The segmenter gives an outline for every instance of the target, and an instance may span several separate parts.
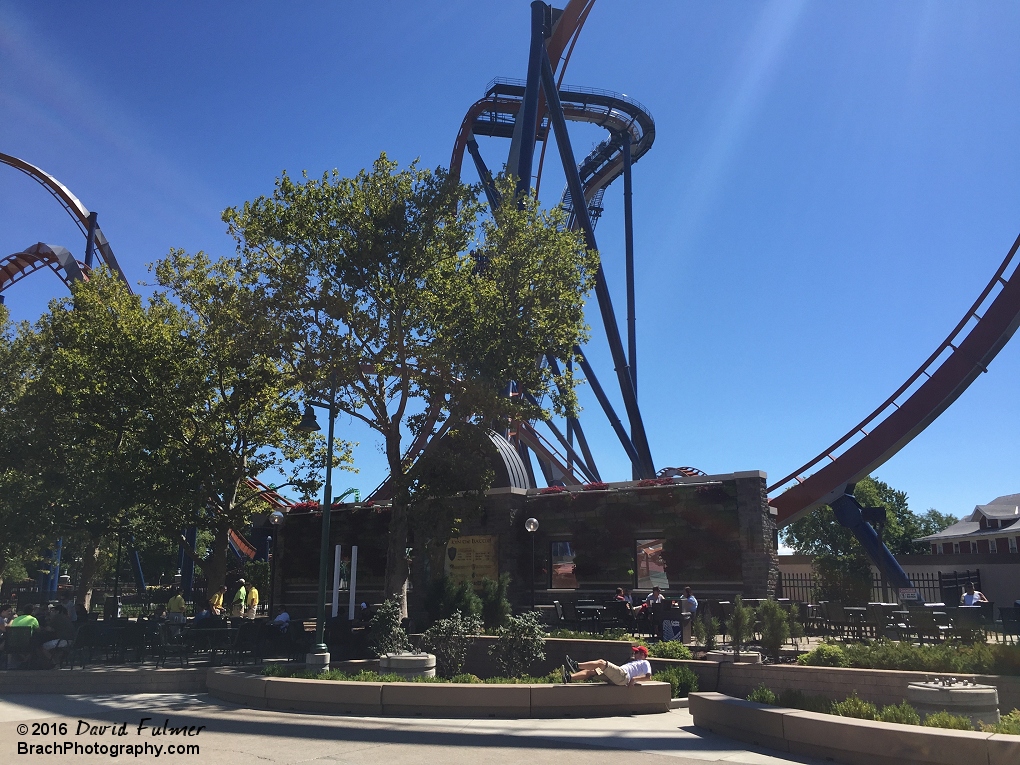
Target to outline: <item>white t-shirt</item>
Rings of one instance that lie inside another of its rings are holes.
[[[982,602],[979,594],[976,590],[974,594],[964,593],[963,598],[963,604],[969,606],[974,605]]]
[[[638,677],[651,674],[651,668],[648,660],[644,659],[628,662],[620,667],[626,674],[629,682]]]

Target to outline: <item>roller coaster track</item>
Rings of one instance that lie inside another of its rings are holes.
[[[0,162],[24,173],[44,187],[59,203],[86,237],[86,255],[83,261],[70,260],[59,251],[70,254],[66,249],[40,243],[20,252],[0,259],[0,292],[35,271],[47,266],[54,270],[68,286],[76,279],[86,278],[92,266],[91,262],[93,247],[102,262],[122,278],[130,291],[130,287],[107,239],[96,222],[96,217],[61,183],[52,176],[39,168],[19,158],[0,152]]]
[[[812,460],[768,488],[769,494],[785,489],[769,501],[778,511],[777,520],[780,525],[791,523],[814,508],[831,502],[843,493],[845,487],[868,475],[900,450],[950,406],[980,374],[988,371],[988,365],[1020,326],[1020,271],[1017,254],[1020,243],[1019,236],[990,281],[956,327],[919,368],[883,403],[849,432]]]

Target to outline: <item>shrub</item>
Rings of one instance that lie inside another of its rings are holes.
[[[969,718],[962,716],[952,714],[945,711],[939,711],[926,716],[923,722],[923,726],[960,730],[967,730],[971,731],[975,730]]]
[[[875,720],[878,716],[878,709],[873,703],[865,701],[859,698],[855,690],[849,697],[842,701],[834,702],[831,707],[831,714],[841,716],[867,720]]]
[[[986,732],[1013,735],[1020,735],[1020,709],[1015,709],[1008,714],[1001,716],[999,724],[981,724],[981,731]]]
[[[739,656],[740,650],[750,636],[754,621],[754,615],[753,610],[744,606],[741,595],[736,595],[734,599],[734,607],[728,625],[728,630],[735,653]]]
[[[674,640],[657,643],[649,647],[649,655],[655,658],[691,660],[693,656],[689,648],[680,641]]]
[[[494,630],[504,625],[512,613],[512,608],[507,595],[511,577],[508,573],[504,573],[495,580],[486,577],[481,580],[481,591],[480,595],[481,609],[481,616],[486,630]]]
[[[505,625],[496,631],[496,642],[490,647],[489,652],[506,677],[519,677],[525,674],[534,662],[544,658],[545,633],[537,612],[527,612],[517,616],[510,616]]]
[[[879,721],[893,723],[897,723],[911,725],[920,725],[921,720],[917,711],[908,703],[905,701],[898,705],[887,705],[882,708],[877,718]]]
[[[689,693],[698,691],[698,677],[689,667],[680,665],[668,667],[653,674],[652,680],[671,683],[671,694],[673,698],[686,697]]]
[[[432,622],[450,617],[458,611],[466,616],[482,616],[482,601],[475,593],[471,584],[467,582],[455,582],[446,576],[433,581],[426,596],[424,606]]]
[[[281,664],[273,663],[264,665],[262,672],[263,676],[276,677],[283,677],[287,676],[287,668]]]
[[[439,676],[449,678],[462,673],[469,649],[475,636],[480,633],[482,626],[481,620],[477,616],[465,615],[458,611],[448,618],[436,621],[422,636],[422,649],[436,656],[436,671]]]
[[[548,631],[548,637],[553,638],[588,640],[604,640],[621,641],[626,640],[633,643],[640,643],[643,641],[632,638],[628,630],[624,628],[613,628],[607,629],[600,633],[591,633],[582,631],[559,628]]]
[[[843,667],[849,666],[848,660],[842,649],[838,646],[831,644],[821,644],[811,651],[805,654],[798,656],[798,664],[810,666]]]
[[[762,625],[762,638],[761,642],[766,654],[777,660],[782,646],[790,638],[790,628],[787,614],[783,607],[774,600],[769,599],[761,603],[757,611],[757,617]]]
[[[410,650],[411,646],[408,637],[401,624],[402,597],[398,595],[385,601],[380,607],[369,623],[369,636],[368,647],[376,656]]]
[[[706,650],[714,650],[716,646],[716,636],[718,635],[720,625],[718,619],[712,617],[710,613],[707,609],[700,611],[692,623],[692,632],[698,644],[704,646]]]
[[[768,688],[762,683],[747,696],[747,700],[759,703],[773,705],[777,704],[777,697],[775,693]]]
[[[827,714],[831,713],[832,701],[822,696],[807,696],[802,691],[794,689],[788,689],[780,692],[777,703],[781,706]]]
[[[450,682],[465,684],[480,684],[483,682],[480,678],[473,674],[467,673],[464,673],[458,674],[450,678]]]

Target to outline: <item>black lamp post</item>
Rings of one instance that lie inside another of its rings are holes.
[[[277,562],[277,542],[279,531],[285,522],[286,516],[280,510],[275,510],[269,515],[269,520],[272,530],[272,544],[270,556],[271,560],[271,569],[269,593],[269,620],[274,619],[274,613],[275,577]]]
[[[327,457],[326,455],[324,495],[322,507],[322,521],[316,627],[316,642],[305,663],[329,665],[329,656],[324,634],[325,616],[326,583],[328,575],[330,518],[332,500],[331,493],[331,474],[334,456],[334,428],[336,415],[335,400],[336,394],[335,383],[332,379],[328,402],[308,401],[298,429],[307,432],[313,432],[321,430],[315,417],[313,407],[318,406],[328,409]]]
[[[539,523],[537,519],[533,517],[529,517],[525,522],[525,528],[530,533],[532,540],[532,552],[531,587],[531,609],[535,610],[535,583],[534,579],[536,564],[536,533],[539,527]]]

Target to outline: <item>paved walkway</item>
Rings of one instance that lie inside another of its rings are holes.
[[[252,710],[217,701],[206,694],[67,696],[41,694],[0,696],[0,762],[75,763],[172,761],[200,765],[239,765],[360,763],[364,765],[407,763],[446,765],[493,763],[512,765],[569,765],[593,762],[611,762],[615,765],[674,765],[713,762],[769,765],[792,762],[820,765],[820,761],[803,758],[783,758],[695,728],[687,709],[664,714],[577,720],[465,720],[406,718],[344,717]],[[50,744],[69,740],[82,746],[120,744],[151,746],[138,757],[127,752],[113,759],[109,752],[18,755],[18,741],[33,745]],[[204,725],[206,729],[189,738],[151,732],[166,720],[169,728]],[[106,723],[126,724],[124,736],[77,730]],[[31,735],[35,724],[67,723],[67,734]],[[198,744],[200,753],[170,754],[167,746]],[[142,718],[151,718],[142,733],[137,733]],[[163,747],[158,756],[152,751],[154,745]],[[28,734],[19,733],[19,725],[27,726]]]

